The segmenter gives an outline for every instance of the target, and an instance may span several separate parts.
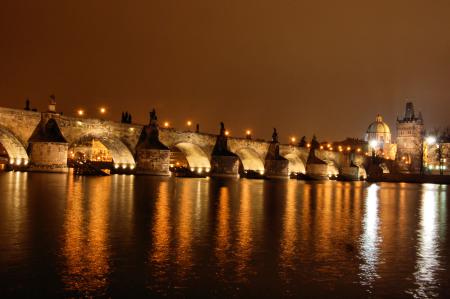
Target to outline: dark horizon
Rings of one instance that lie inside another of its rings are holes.
[[[120,121],[121,111],[129,111],[136,123],[147,124],[149,110],[156,108],[160,121],[170,121],[175,128],[184,129],[187,119],[199,124],[202,132],[218,133],[220,121],[224,121],[233,136],[244,136],[246,129],[251,129],[256,137],[269,140],[273,127],[277,127],[282,142],[288,142],[288,138],[317,135],[320,140],[341,140],[347,137],[361,138],[377,114],[381,114],[395,136],[395,118],[403,113],[407,99],[413,102],[417,112],[422,112],[427,130],[448,126],[448,112],[450,108],[450,38],[448,34],[450,6],[449,1],[436,1],[426,4],[422,1],[380,2],[369,4],[353,0],[345,3],[314,3],[283,1],[275,5],[267,0],[251,3],[232,2],[221,4],[204,1],[185,3],[128,2],[124,5],[103,1],[70,3],[55,1],[29,2],[6,1],[0,12],[0,32],[2,39],[0,46],[0,106],[22,109],[28,97],[32,106],[41,111],[46,109],[50,94],[56,94],[57,110],[73,116],[78,108],[86,109],[87,117],[99,117],[98,107],[108,107],[107,119]]]

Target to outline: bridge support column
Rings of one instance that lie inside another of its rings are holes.
[[[170,162],[170,149],[160,142],[159,137],[159,131],[155,109],[150,114],[150,124],[143,127],[136,149],[136,168],[135,173],[143,175],[170,176],[170,172],[169,168]]]
[[[30,162],[28,170],[38,172],[50,172],[63,173],[68,172],[67,160],[68,150],[68,143],[48,142],[31,142],[29,146],[30,158]]]
[[[227,142],[228,140],[225,128],[223,122],[221,122],[220,133],[217,137],[216,142],[212,154],[211,164],[211,168],[210,177],[239,177],[239,157],[235,154],[228,150]]]
[[[52,172],[61,173],[68,172],[67,162],[68,148],[68,144],[61,132],[56,121],[53,117],[58,115],[52,113],[42,113],[42,118],[40,123],[31,136],[29,142],[29,148],[28,150],[30,157],[29,171],[44,172]]]
[[[265,163],[265,177],[271,179],[287,179],[289,176],[289,161],[287,160],[266,160]]]
[[[277,130],[274,128],[272,136],[272,140],[267,153],[265,160],[265,177],[271,179],[285,179],[289,178],[289,160],[281,156],[279,152],[279,146]]]
[[[211,168],[210,177],[239,177],[239,158],[236,156],[230,156],[218,155],[216,156],[212,156],[211,164]]]
[[[137,161],[135,174],[148,175],[169,176],[170,174],[169,168],[170,156],[170,151],[161,149],[162,150],[154,149],[141,149],[137,151],[136,157]]]

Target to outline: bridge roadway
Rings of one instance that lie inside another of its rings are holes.
[[[135,168],[136,146],[144,126],[137,124],[129,124],[106,120],[89,118],[83,118],[67,116],[54,113],[27,111],[0,107],[0,142],[5,149],[12,165],[24,167],[31,162],[30,139],[43,124],[50,119],[54,120],[68,144],[68,148],[85,140],[98,140],[108,149],[112,157],[114,164],[122,168]],[[190,167],[195,169],[210,170],[212,152],[218,135],[160,128],[159,137],[161,142],[172,150],[177,149],[184,154]],[[264,171],[265,159],[269,148],[270,142],[234,137],[228,137],[228,144],[229,150],[237,155],[245,170]],[[287,144],[279,144],[280,154],[289,161],[289,173],[305,173],[309,149]],[[316,156],[327,163],[329,174],[337,175],[339,170],[349,164],[349,157],[343,153],[323,150],[316,150]],[[365,157],[359,154],[354,156],[354,163],[362,168]],[[48,157],[54,155],[52,148],[46,148]],[[46,162],[51,164],[51,159]]]

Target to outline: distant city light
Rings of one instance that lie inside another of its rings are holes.
[[[426,143],[429,145],[432,145],[436,143],[436,137],[432,136],[428,136],[426,139]]]
[[[168,124],[170,123],[166,121],[165,123],[164,121],[164,127],[167,128],[168,128],[170,124]]]
[[[350,151],[351,149],[351,147],[349,145],[347,148],[347,151]]]

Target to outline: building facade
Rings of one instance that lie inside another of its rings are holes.
[[[424,125],[421,113],[416,115],[413,104],[412,102],[407,102],[405,112],[403,117],[397,117],[397,136],[396,141],[397,147],[396,160],[400,171],[407,172],[416,173],[420,171],[423,163],[423,153]]]

